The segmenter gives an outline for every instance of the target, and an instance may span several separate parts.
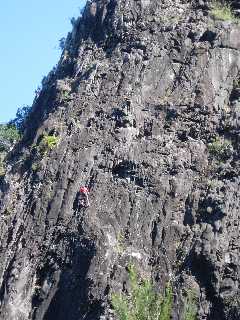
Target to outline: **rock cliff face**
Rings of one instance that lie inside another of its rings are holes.
[[[210,3],[200,0],[100,0],[87,3],[83,16],[76,21],[72,33],[68,36],[65,49],[57,68],[44,80],[42,90],[35,100],[23,139],[9,155],[7,173],[1,183],[0,310],[0,320],[75,320],[114,319],[109,299],[111,293],[122,290],[126,286],[127,278],[126,266],[132,261],[143,276],[152,277],[161,292],[169,278],[173,282],[175,297],[173,320],[182,319],[183,290],[194,289],[199,298],[199,319],[240,319],[240,240],[239,236],[240,148],[240,26],[231,22],[215,22],[211,16]],[[80,186],[88,186],[90,190],[90,208],[80,207],[78,190]],[[53,136],[52,145],[45,140]]]

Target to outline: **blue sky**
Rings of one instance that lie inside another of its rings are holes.
[[[39,1],[31,0],[9,0],[2,1],[0,13],[0,73],[0,123],[8,121],[15,116],[17,108],[26,105],[31,105],[34,97],[34,91],[40,84],[42,79],[52,68],[57,62],[60,56],[61,51],[58,49],[59,39],[66,36],[71,29],[70,18],[79,16],[80,10],[85,4],[85,0],[43,0]]]

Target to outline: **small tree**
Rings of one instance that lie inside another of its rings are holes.
[[[28,106],[26,105],[22,107],[17,109],[16,118],[10,121],[9,124],[16,127],[19,131],[21,133],[23,133],[25,129],[25,124],[31,110],[31,106]]]
[[[18,141],[20,137],[20,135],[17,129],[14,125],[8,124],[3,124],[1,125],[0,126],[0,152],[6,151],[7,152],[8,152],[14,142]]]
[[[170,284],[166,288],[164,296],[162,296],[154,291],[152,282],[150,280],[146,279],[140,282],[139,282],[137,273],[135,267],[131,264],[129,268],[130,290],[129,295],[125,294],[116,294],[116,293],[112,295],[112,304],[116,314],[120,320],[170,320],[171,316],[172,307],[173,301],[173,295],[172,288]]]
[[[218,138],[216,138],[213,142],[208,144],[208,149],[210,154],[218,160],[223,160],[230,157],[231,153],[232,146],[230,141]]]

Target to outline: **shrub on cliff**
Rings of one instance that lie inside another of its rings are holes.
[[[129,268],[130,290],[129,294],[112,294],[112,304],[116,314],[119,320],[170,320],[171,316],[173,300],[173,294],[171,285],[168,285],[163,296],[155,292],[151,281],[146,279],[140,282],[139,282],[137,273],[134,266],[131,265]]]
[[[19,140],[20,136],[20,134],[16,126],[9,124],[1,124],[0,127],[0,152],[7,151],[5,152],[9,151],[13,143]]]
[[[9,125],[15,126],[20,133],[23,133],[25,129],[25,124],[31,110],[31,107],[27,105],[17,109],[16,117],[12,120],[9,123]]]
[[[208,149],[210,154],[218,160],[223,160],[229,158],[231,154],[232,150],[231,142],[230,141],[218,138],[216,138],[213,142],[208,144]]]
[[[41,155],[45,155],[50,151],[54,149],[57,145],[60,139],[57,136],[53,135],[45,135],[47,134],[43,135],[41,140],[38,146],[37,145],[37,149]]]
[[[150,280],[146,279],[139,281],[135,267],[132,265],[129,266],[130,293],[114,293],[111,298],[112,305],[119,320],[170,320],[173,307],[173,292],[172,287],[169,283],[163,296],[159,294],[154,290],[152,282]],[[186,297],[184,301],[183,320],[197,320],[197,294],[192,290],[186,290]]]
[[[235,16],[232,9],[230,5],[223,1],[214,1],[213,4],[211,12],[212,16],[217,20],[230,21],[238,23],[240,22],[240,19]]]
[[[14,143],[18,141],[20,138],[20,134],[16,127],[14,125],[6,124],[1,124],[0,127],[0,178],[4,176],[6,171],[6,168],[4,160],[5,160],[7,154],[11,149]]]

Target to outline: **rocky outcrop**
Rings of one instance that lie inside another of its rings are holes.
[[[199,319],[240,319],[239,288],[240,274],[239,251],[240,181],[239,177],[240,73],[240,28],[236,23],[216,21],[211,17],[211,5],[206,1],[168,0],[99,0],[87,4],[83,16],[76,21],[72,33],[68,36],[65,49],[57,68],[44,79],[42,90],[35,100],[23,139],[9,155],[7,173],[1,184],[1,248],[0,252],[1,320],[47,320],[114,319],[110,302],[110,294],[123,289],[127,282],[126,266],[132,261],[143,276],[152,276],[158,290],[162,291],[167,281],[172,279],[175,295],[173,319],[181,319],[184,290],[194,289],[199,299]],[[79,206],[78,189],[82,185],[90,187],[90,207],[86,208]],[[42,143],[44,137],[54,137],[54,145]]]

